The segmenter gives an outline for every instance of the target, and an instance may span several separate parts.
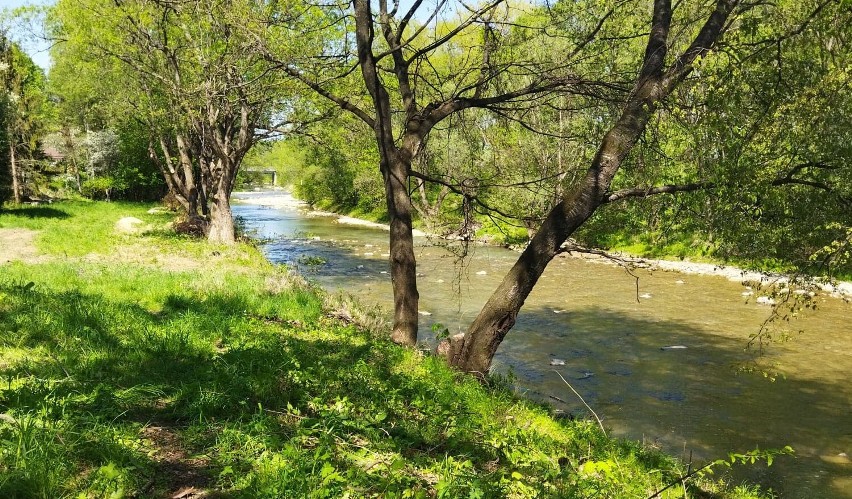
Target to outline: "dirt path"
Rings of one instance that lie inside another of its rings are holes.
[[[40,255],[34,243],[35,238],[38,232],[33,230],[18,228],[2,228],[0,231],[0,264],[12,261],[19,260],[28,263],[35,263],[44,260],[44,256]]]
[[[167,426],[146,426],[141,435],[153,445],[153,458],[156,463],[156,473],[152,480],[143,488],[142,493],[173,499],[181,499],[214,498],[220,496],[208,489],[211,482],[208,459],[201,457],[191,457],[184,448],[178,434],[174,429]]]

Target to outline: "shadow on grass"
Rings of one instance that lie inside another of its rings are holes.
[[[43,206],[22,206],[4,210],[6,214],[19,216],[32,219],[40,218],[49,219],[66,219],[70,217],[70,214],[65,211],[55,208]]]
[[[143,496],[160,497],[186,486],[232,489],[247,497],[276,494],[276,486],[291,494],[309,493],[329,477],[328,469],[346,469],[368,447],[368,455],[390,453],[416,463],[440,461],[448,454],[483,463],[498,459],[498,451],[480,437],[478,410],[456,392],[451,372],[427,366],[423,372],[408,365],[416,355],[383,342],[374,342],[366,334],[324,319],[320,330],[309,330],[311,321],[255,315],[243,297],[214,292],[194,301],[180,296],[167,296],[164,310],[155,314],[130,301],[114,301],[105,296],[78,292],[54,294],[5,286],[0,290],[15,297],[0,313],[0,329],[11,332],[0,348],[28,352],[24,359],[8,363],[0,356],[0,410],[14,414],[36,414],[63,424],[43,445],[64,442],[61,459],[75,463],[78,471],[88,469],[89,491],[96,490],[114,472]],[[423,478],[402,475],[382,478],[376,488],[422,486]],[[0,476],[0,492],[16,494],[27,480]],[[164,444],[146,436],[145,428],[161,428],[177,437]],[[347,477],[366,484],[377,481],[368,468],[349,471]],[[430,371],[445,379],[435,380]]]
[[[457,475],[480,481],[486,496],[498,496],[501,476],[493,463],[553,479],[556,484],[573,483],[574,470],[520,465],[541,449],[556,456],[587,456],[591,449],[627,450],[600,437],[591,424],[567,425],[562,429],[574,438],[568,443],[526,433],[512,424],[507,395],[499,391],[486,398],[472,380],[452,383],[457,376],[433,359],[417,360],[417,355],[332,321],[302,315],[303,306],[269,315],[269,301],[300,301],[284,295],[265,295],[258,301],[247,295],[214,290],[203,294],[178,291],[161,297],[163,308],[155,314],[129,298],[118,300],[104,294],[87,293],[83,291],[59,294],[1,284],[6,297],[0,310],[0,330],[9,332],[0,343],[0,413],[31,414],[55,423],[55,432],[39,444],[57,455],[43,460],[46,473],[53,461],[76,463],[58,483],[73,484],[96,495],[118,484],[142,497],[165,497],[187,486],[227,491],[219,497],[306,496],[320,488],[341,492],[352,486],[377,494],[433,486],[438,477],[406,472],[410,467],[433,469],[471,462]],[[707,388],[710,383],[731,383],[721,366],[739,357],[741,345],[674,321],[654,323],[603,310],[579,312],[556,321],[545,311],[525,311],[538,333],[523,324],[509,337],[544,342],[566,361],[565,372],[595,371],[596,375],[572,382],[607,419],[609,411],[622,407],[638,420],[676,420],[698,391],[707,390],[719,397],[737,397],[770,411],[783,409],[769,391],[753,394],[733,383],[720,391]],[[793,389],[810,395],[801,400],[817,419],[834,417],[831,398],[843,396],[836,385],[794,379]],[[656,476],[665,481],[675,473],[659,455],[639,453],[646,470],[667,470]],[[501,355],[527,367],[538,361],[524,357],[525,346],[509,342]],[[736,437],[748,442],[759,437],[762,429],[735,421]],[[31,482],[0,476],[0,495],[19,496],[10,484]],[[658,346],[689,340],[691,348],[683,352],[662,352]],[[711,447],[710,433],[695,432],[691,446]],[[551,369],[545,368],[535,380],[535,372],[521,372],[544,388]],[[0,441],[8,438],[9,427],[0,422]]]

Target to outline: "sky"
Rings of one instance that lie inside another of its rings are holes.
[[[49,52],[49,43],[42,39],[42,33],[31,33],[29,29],[25,29],[20,25],[13,25],[9,27],[10,29],[10,36],[15,41],[28,53],[35,63],[47,71],[50,65]],[[54,0],[0,0],[0,11],[4,11],[7,9],[13,9],[25,5],[48,5],[54,3]],[[4,22],[1,24],[5,27],[8,23]]]
[[[42,33],[32,33],[30,28],[25,28],[19,25],[15,25],[10,27],[10,35],[13,40],[19,43],[23,50],[28,53],[35,63],[41,67],[47,72],[50,66],[49,51],[50,44],[44,40]],[[49,5],[55,3],[55,0],[0,0],[0,11],[11,9],[26,5]],[[435,3],[435,0],[426,0],[423,4],[418,12],[418,16],[428,17],[431,10]],[[414,0],[400,0],[400,11],[405,12],[412,4]],[[7,23],[0,21],[0,26],[6,27]]]

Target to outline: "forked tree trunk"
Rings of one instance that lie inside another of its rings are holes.
[[[208,231],[208,241],[212,243],[231,245],[235,243],[235,227],[229,199],[233,188],[233,182],[235,174],[230,173],[235,168],[233,164],[227,163],[221,159],[209,162],[210,168],[208,172],[215,183],[211,193]]]
[[[169,147],[162,135],[159,139],[160,149],[163,155],[162,161],[157,154],[153,142],[152,138],[149,142],[149,155],[159,168],[170,191],[187,213],[187,216],[192,219],[198,217],[198,196],[194,176],[189,171],[190,177],[186,178],[186,171],[183,167],[179,170],[174,168],[172,155]]]
[[[413,347],[417,340],[419,295],[416,283],[416,263],[413,245],[412,218],[412,205],[408,190],[408,180],[416,144],[409,144],[407,148],[397,146],[393,133],[392,109],[389,95],[378,74],[377,61],[372,51],[373,39],[373,19],[369,0],[352,0],[356,22],[356,39],[359,63],[365,85],[372,99],[376,115],[375,120],[371,120],[380,155],[380,167],[383,178],[390,224],[390,270],[394,300],[394,318],[391,335],[392,342]],[[396,51],[393,57],[399,71],[403,70],[399,67],[401,51]],[[411,108],[413,96],[409,96],[406,100]]]

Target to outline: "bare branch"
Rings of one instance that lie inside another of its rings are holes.
[[[476,195],[466,191],[462,188],[454,184],[441,179],[430,176],[414,170],[409,171],[410,176],[421,180],[443,186],[447,188],[454,193],[462,196],[480,206],[487,211],[495,213],[503,217],[511,219],[521,219],[524,217],[519,217],[515,215],[507,213],[484,202]]]
[[[282,69],[289,75],[295,78],[322,96],[338,105],[341,108],[353,114],[373,129],[375,126],[375,120],[371,117],[363,110],[349,101],[333,94],[317,83],[310,80],[303,75],[295,68],[285,65]]]
[[[716,188],[716,183],[702,181],[702,182],[683,184],[670,184],[652,187],[636,187],[608,193],[603,198],[603,203],[610,203],[620,201],[629,198],[643,198],[661,194],[669,194],[683,192],[690,192],[700,190]]]
[[[446,34],[433,42],[420,49],[415,51],[408,59],[409,62],[418,58],[436,49],[445,44],[470,25],[478,21],[481,16],[494,9],[506,0],[496,0],[473,12],[468,18]]]
[[[723,31],[734,8],[739,4],[739,0],[718,0],[714,11],[707,20],[690,46],[665,72],[664,79],[664,86],[669,92],[692,71],[692,65],[697,58],[703,56],[711,50]]]

